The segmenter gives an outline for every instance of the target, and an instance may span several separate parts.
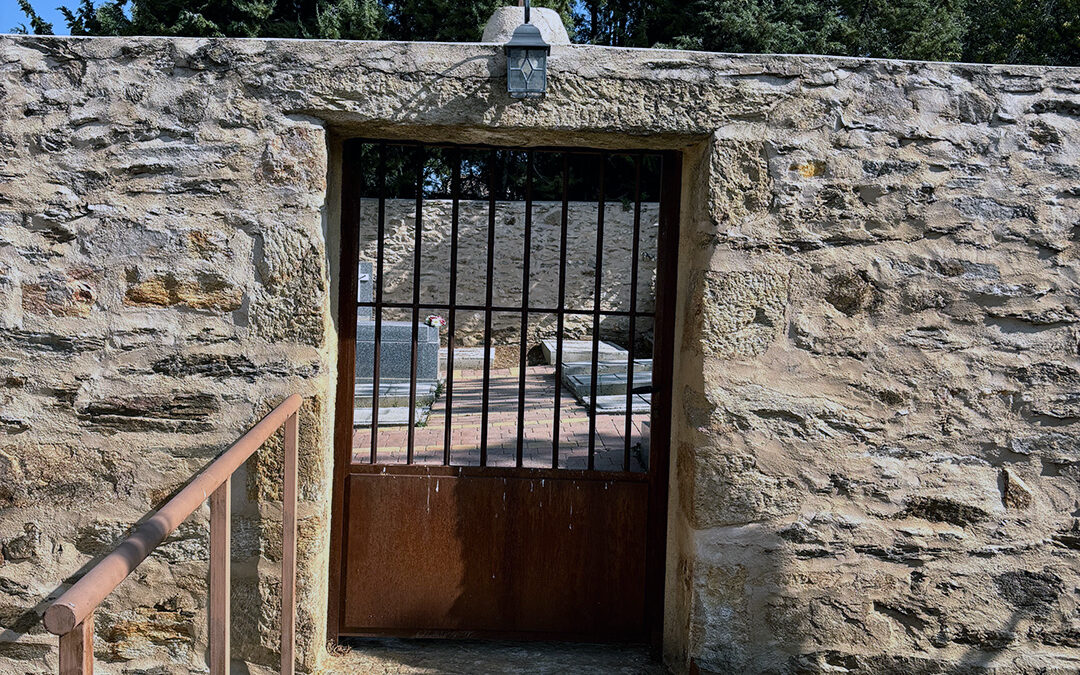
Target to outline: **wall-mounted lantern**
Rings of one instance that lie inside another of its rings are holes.
[[[530,1],[525,0],[524,18],[525,23],[515,29],[510,41],[504,46],[507,59],[507,84],[509,95],[514,98],[537,98],[545,95],[547,79],[547,61],[551,47],[544,40],[539,29],[530,23]]]

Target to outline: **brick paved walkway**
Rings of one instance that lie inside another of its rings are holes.
[[[551,458],[555,388],[554,366],[538,365],[526,368],[523,465],[532,468],[551,467]],[[489,387],[488,466],[515,466],[517,448],[519,368],[492,368]],[[483,370],[456,370],[454,377],[452,414],[451,465],[479,465],[482,415]],[[559,428],[560,468],[587,469],[589,418],[587,411],[563,387]],[[625,415],[597,415],[594,467],[598,470],[623,470]],[[447,395],[445,391],[433,406],[426,426],[415,428],[414,462],[418,464],[441,464],[443,458]],[[379,428],[378,463],[405,463],[408,428],[399,426]],[[642,441],[641,422],[647,421],[647,415],[639,414],[633,418],[631,446],[631,471],[645,471],[638,448]],[[368,462],[370,454],[371,428],[359,428],[354,431],[354,462]]]

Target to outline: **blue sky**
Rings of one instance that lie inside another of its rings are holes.
[[[78,0],[31,0],[31,4],[34,8],[44,19],[53,23],[53,29],[55,34],[68,34],[68,29],[57,7],[64,4],[74,7],[78,4]],[[20,9],[16,0],[0,0],[0,33],[9,33],[15,27],[21,24],[29,24]]]

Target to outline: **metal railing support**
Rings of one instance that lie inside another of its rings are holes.
[[[296,518],[298,477],[298,419],[295,413],[286,419],[284,430],[284,458],[282,566],[281,637],[281,675],[293,675],[295,658],[294,653],[295,635],[297,518]]]
[[[209,498],[210,510],[209,649],[211,675],[226,675],[230,664],[230,609],[231,477],[240,466],[280,428],[284,426],[284,460],[281,649],[281,672],[293,675],[295,659],[295,626],[297,507],[298,412],[303,400],[298,394],[292,394],[200,472],[177,494],[47,608],[43,620],[46,629],[59,637],[61,675],[90,675],[93,671],[93,611],[176,527]]]
[[[211,675],[227,675],[230,664],[230,605],[231,591],[230,587],[231,573],[231,476],[210,495],[210,563],[208,617],[209,627],[209,662]]]
[[[94,616],[91,612],[72,630],[61,636],[59,640],[59,665],[60,675],[91,675],[93,671],[93,650]]]

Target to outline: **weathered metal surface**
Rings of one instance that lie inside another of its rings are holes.
[[[297,574],[297,529],[299,421],[297,415],[293,414],[286,419],[283,430],[284,448],[284,458],[282,496],[283,505],[282,532],[281,611],[280,674],[291,675],[295,672],[295,662]]]
[[[61,636],[59,640],[59,669],[60,675],[92,675],[94,668],[93,648],[94,626],[94,615],[92,611],[72,630]]]
[[[208,611],[209,637],[209,666],[211,675],[226,675],[230,670],[231,638],[231,590],[230,586],[231,572],[231,475],[210,496],[210,561]]]
[[[385,473],[351,474],[348,479],[349,529],[347,533],[342,634],[416,636],[457,635],[640,642],[646,638],[645,597],[648,485],[640,481],[540,478],[485,475],[439,475],[426,471],[405,475],[390,466]]]
[[[631,317],[631,343],[635,317],[656,318],[658,330],[673,331],[670,314],[639,311],[635,292],[628,312],[603,308],[605,167],[612,155],[606,152],[540,149],[525,151],[525,224],[520,305],[502,308],[492,301],[499,149],[484,148],[489,169],[485,302],[481,305],[457,305],[457,208],[461,187],[461,148],[452,146],[451,276],[447,304],[421,304],[419,256],[412,259],[411,302],[385,302],[385,279],[378,274],[373,301],[357,303],[353,289],[358,271],[359,198],[364,197],[357,166],[364,143],[378,144],[378,269],[384,269],[387,141],[351,141],[346,144],[343,212],[341,312],[347,323],[359,307],[372,307],[377,322],[385,308],[411,311],[414,337],[421,309],[446,309],[451,315],[448,356],[453,352],[455,310],[482,311],[485,337],[490,343],[493,312],[519,313],[516,451],[513,468],[489,467],[487,450],[492,354],[485,348],[478,467],[451,466],[449,421],[443,437],[443,466],[415,466],[413,452],[414,432],[410,421],[405,464],[379,464],[376,452],[377,422],[373,415],[372,450],[363,463],[353,463],[352,424],[346,415],[338,415],[335,513],[329,631],[332,635],[473,636],[644,642],[659,631],[663,604],[655,602],[663,580],[664,529],[656,527],[666,519],[667,436],[654,440],[649,474],[631,473],[628,439],[621,448],[621,471],[596,471],[596,405],[590,404],[587,471],[560,470],[558,394],[555,403],[550,468],[523,468],[525,380],[530,314],[552,313],[558,321],[556,369],[561,374],[564,316],[587,315],[594,329],[589,340],[593,389],[598,375],[600,319],[610,316]],[[556,152],[561,160],[562,215],[560,222],[559,306],[530,308],[533,166],[538,152]],[[568,193],[573,162],[587,156],[598,157],[597,224],[590,308],[573,310],[565,306]],[[669,337],[652,380],[653,417],[670,418],[671,351]],[[422,242],[424,176],[422,159],[435,152],[430,146],[412,145],[415,168],[415,228],[411,236],[414,257]],[[354,410],[350,338],[344,334],[339,350],[339,407]],[[634,259],[627,269],[634,285],[638,275],[642,153],[629,153],[634,162]],[[668,207],[660,229],[676,230],[679,211]],[[415,397],[415,342],[410,405]],[[662,262],[671,265],[675,251],[667,250]],[[665,185],[679,185],[677,171]],[[626,429],[632,428],[628,407]],[[661,421],[651,427],[668,429]]]

